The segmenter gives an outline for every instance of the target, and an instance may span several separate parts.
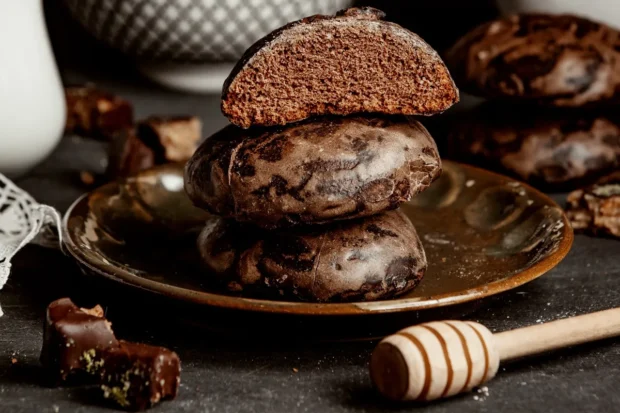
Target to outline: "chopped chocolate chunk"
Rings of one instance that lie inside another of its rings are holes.
[[[153,150],[148,147],[137,137],[135,129],[126,129],[116,134],[110,143],[108,165],[106,175],[111,179],[133,175],[142,170],[147,169],[155,165],[155,156]]]
[[[176,353],[164,348],[143,344],[126,342],[121,340],[119,347],[107,349],[104,356],[105,363],[103,367],[103,382],[101,386],[105,397],[113,400],[121,406],[128,409],[143,410],[154,405],[165,398],[174,398],[177,394],[180,382],[180,360]]]
[[[117,132],[110,142],[107,175],[109,179],[133,175],[141,171],[152,167],[170,162],[185,162],[193,155],[201,136],[201,122],[197,117],[186,117],[151,117],[139,123],[136,128],[127,129]]]
[[[571,192],[568,197],[567,215],[575,231],[586,232],[595,235],[602,235],[620,238],[620,170],[602,178],[595,184],[591,186]]]
[[[43,346],[40,361],[58,381],[64,381],[74,372],[84,372],[96,375],[100,370],[102,363],[100,355],[103,350],[118,346],[118,342],[111,328],[111,324],[103,316],[103,310],[98,306],[92,309],[80,309],[68,297],[52,302],[48,307],[45,321]]]
[[[133,107],[128,101],[107,92],[97,89],[91,85],[75,87],[66,87],[65,92],[67,111],[67,116],[65,129],[66,133],[75,133],[102,138],[107,138],[120,130],[131,127],[133,123]]]
[[[151,117],[139,123],[138,128],[138,136],[146,145],[154,150],[157,164],[168,162],[185,162],[192,156],[196,148],[201,137],[202,127],[201,121],[197,117],[191,116],[179,116],[177,117]]]

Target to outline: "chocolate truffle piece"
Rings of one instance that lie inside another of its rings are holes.
[[[155,152],[150,148],[137,136],[134,128],[126,129],[115,134],[110,143],[108,153],[108,163],[106,175],[109,179],[114,179],[118,177],[124,177],[133,175],[143,170],[153,167],[155,164]]]
[[[444,111],[458,101],[458,92],[448,71],[438,54],[418,36],[394,23],[383,21],[384,13],[372,8],[350,8],[332,16],[315,15],[289,24],[269,34],[247,50],[225,82],[222,98],[222,110],[232,123],[245,128],[258,125],[281,125],[302,120],[312,116],[329,114],[344,115],[365,112],[413,115],[430,115]]]
[[[138,125],[138,136],[148,147],[153,149],[156,159],[156,163],[160,164],[168,162],[185,162],[191,157],[196,149],[202,133],[202,123],[196,116],[187,116],[167,117],[155,116],[142,121]]]
[[[180,383],[180,361],[177,354],[165,348],[142,344],[126,342],[121,340],[119,347],[108,349],[104,356],[103,379],[101,387],[104,393],[104,397],[111,399],[124,408],[135,410],[144,410],[156,404],[162,400],[176,397]]]
[[[204,142],[186,166],[185,181],[186,191],[196,206],[204,208],[215,214],[251,222],[265,228],[324,223],[334,220],[355,218],[372,215],[398,206],[426,188],[441,174],[441,163],[435,143],[424,127],[419,122],[403,117],[326,117],[273,129],[243,130],[234,126],[226,127]]]
[[[386,299],[408,292],[416,287],[424,275],[427,265],[425,253],[413,225],[401,211],[391,211],[362,219],[345,221],[327,225],[301,228],[284,231],[267,231],[251,228],[230,220],[214,217],[208,221],[198,240],[198,246],[203,261],[213,281],[231,291],[242,292],[252,295],[321,302],[352,301]]]
[[[475,95],[534,101],[552,106],[573,107],[617,100],[620,82],[620,35],[618,31],[604,25],[579,17],[568,15],[525,14],[507,17],[486,23],[471,31],[453,46],[446,56],[446,61],[460,88]]]
[[[140,122],[136,128],[127,129],[117,132],[112,139],[109,147],[107,177],[111,179],[130,176],[156,165],[175,162],[185,162],[193,155],[200,139],[202,125],[199,119],[192,116],[162,117],[158,116],[149,118]]]
[[[620,123],[617,117],[602,112],[590,113],[582,110],[577,113],[565,110],[545,110],[493,103],[489,102],[480,106],[473,111],[464,113],[462,119],[458,120],[449,134],[447,157],[507,173],[544,189],[555,190],[573,189],[584,183],[589,183],[618,166],[620,159]]]
[[[64,381],[74,372],[79,371],[97,375],[101,367],[101,355],[104,350],[118,346],[118,342],[115,337],[110,324],[103,316],[103,310],[98,306],[92,309],[80,309],[67,297],[53,302],[48,306],[44,328],[43,348],[40,359],[42,363],[58,381]]]
[[[594,235],[620,237],[620,170],[615,172],[602,178],[595,184],[591,186],[571,192],[568,197],[567,215],[572,226],[576,231],[589,233]]]
[[[74,86],[65,88],[65,93],[67,109],[67,117],[65,131],[69,133],[75,133],[102,138],[107,138],[118,131],[133,126],[133,108],[129,102],[110,93],[97,89],[91,85],[85,86]]]

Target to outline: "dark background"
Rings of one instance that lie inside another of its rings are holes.
[[[437,0],[429,1],[407,0],[357,0],[355,6],[371,6],[383,10],[387,15],[386,19],[394,21],[417,33],[436,49],[441,52],[451,45],[463,34],[480,23],[494,18],[498,13],[493,0]],[[58,64],[61,69],[69,67],[78,70],[99,73],[128,75],[135,74],[135,69],[130,59],[118,52],[103,46],[85,32],[79,24],[72,19],[62,1],[54,0],[44,0],[47,24]]]

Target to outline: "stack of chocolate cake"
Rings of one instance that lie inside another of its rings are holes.
[[[430,115],[444,111],[458,101],[458,92],[448,71],[436,52],[415,34],[383,19],[383,12],[369,8],[351,8],[332,16],[314,16],[286,25],[263,38],[246,52],[224,85],[221,108],[232,124],[206,140],[186,165],[185,188],[193,203],[218,216],[208,221],[198,240],[201,256],[214,281],[230,291],[322,302],[384,299],[415,289],[427,267],[424,250],[412,224],[397,207],[425,189],[441,174],[441,161],[434,141],[422,125],[407,115]]]

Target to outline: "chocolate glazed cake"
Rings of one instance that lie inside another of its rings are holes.
[[[436,52],[418,36],[396,24],[384,21],[384,12],[371,8],[352,8],[340,12],[335,16],[316,15],[289,24],[271,33],[248,49],[225,82],[222,97],[222,111],[233,124],[246,128],[258,125],[281,125],[305,119],[311,116],[328,114],[345,115],[363,112],[416,115],[430,115],[442,112],[458,101],[458,92],[446,67]]]
[[[588,104],[617,102],[620,83],[619,61],[620,57],[620,32],[604,25],[580,17],[565,15],[525,14],[512,16],[486,23],[471,31],[452,47],[446,56],[446,60],[459,86],[469,93],[490,98],[536,101],[550,106],[576,107]]]
[[[575,188],[582,184],[591,183],[597,178],[620,165],[620,119],[614,114],[601,111],[572,111],[555,109],[525,108],[514,105],[499,105],[494,102],[487,102],[464,114],[453,126],[448,135],[448,156],[452,159],[475,164],[509,174],[541,188],[557,191]]]
[[[270,130],[245,131],[231,125],[217,133],[201,146],[186,168],[186,191],[195,204],[203,207],[216,214],[270,228],[307,224],[313,224],[372,215],[387,209],[393,209],[428,187],[441,173],[441,164],[435,143],[426,130],[419,122],[405,118],[356,117],[330,117]]]
[[[391,211],[367,218],[289,231],[269,231],[256,230],[230,220],[215,218],[208,222],[199,239],[200,254],[209,269],[217,275],[218,281],[231,291],[247,291],[263,295],[323,302],[385,299],[401,294],[414,288],[420,281],[427,267],[426,257],[419,238],[409,219],[401,211]]]
[[[221,288],[251,296],[324,302],[388,299],[409,292],[420,283],[427,266],[425,253],[414,227],[404,213],[393,210],[430,186],[441,173],[441,163],[435,142],[422,125],[406,115],[428,115],[444,111],[458,100],[458,92],[442,60],[421,38],[395,24],[383,21],[384,13],[372,8],[352,8],[331,16],[314,16],[291,23],[265,37],[247,51],[224,85],[221,108],[232,124],[203,142],[185,167],[185,190],[194,204],[220,216],[209,220],[197,242],[208,278]]]

